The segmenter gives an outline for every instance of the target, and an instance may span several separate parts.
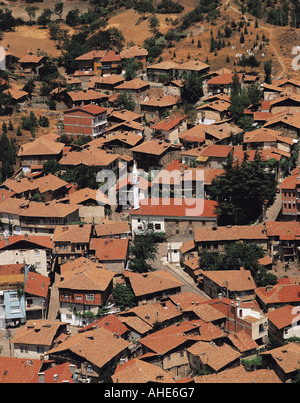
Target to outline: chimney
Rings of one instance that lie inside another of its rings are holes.
[[[4,245],[7,246],[9,245],[9,237],[4,237]]]
[[[54,374],[53,377],[53,382],[56,382],[58,379],[58,374]]]
[[[218,293],[218,298],[220,302],[222,299],[222,293]]]
[[[74,364],[69,364],[69,369],[71,374],[74,374],[75,372],[75,368],[76,368]]]
[[[39,371],[38,376],[39,383],[45,383],[45,373],[41,372],[40,373]]]

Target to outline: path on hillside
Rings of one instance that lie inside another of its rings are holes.
[[[270,40],[269,44],[272,48],[280,65],[281,65],[282,71],[277,73],[277,75],[273,78],[276,80],[283,78],[286,70],[284,62],[283,62],[281,57],[276,48],[273,44],[272,42],[273,30],[265,24],[262,20],[258,20],[259,27],[267,31],[269,35],[268,36]],[[234,7],[229,3],[229,8],[238,13],[241,14],[240,10]],[[245,12],[244,17],[247,23],[249,18]],[[254,17],[249,14],[250,18],[254,18]]]

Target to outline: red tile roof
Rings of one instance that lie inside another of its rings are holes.
[[[271,286],[259,288],[255,290],[257,297],[262,300],[265,305],[274,304],[285,304],[298,303],[299,305],[300,299],[300,284],[280,284],[278,285]]]
[[[90,244],[90,250],[95,251],[95,257],[100,261],[121,261],[126,260],[128,251],[129,243],[128,239],[104,238],[92,238]]]
[[[212,200],[194,199],[183,199],[154,198],[148,199],[140,200],[140,208],[136,210],[130,209],[130,215],[132,216],[136,215],[149,216],[182,217],[209,217],[216,218],[215,209],[217,205],[217,202]]]
[[[50,278],[42,275],[38,273],[30,272],[28,272],[25,288],[25,292],[32,295],[41,297],[46,298],[47,296],[50,284]]]
[[[42,363],[40,359],[29,359],[31,360],[20,358],[0,357],[0,384],[11,383],[32,383],[34,379],[40,370]]]

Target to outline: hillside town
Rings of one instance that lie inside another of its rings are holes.
[[[248,54],[232,69],[226,64],[217,70],[204,53],[194,59],[187,54],[184,60],[155,60],[147,47],[133,44],[84,51],[63,67],[45,52],[31,52],[24,43],[23,57],[17,57],[9,48],[5,48],[0,81],[0,383],[61,383],[172,384],[185,388],[207,383],[300,383],[300,166],[299,149],[300,127],[300,77],[275,76],[269,59],[261,73],[256,58]],[[255,31],[257,19],[240,26]],[[152,20],[154,36],[158,27]]]

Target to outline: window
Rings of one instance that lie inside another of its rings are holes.
[[[155,230],[161,230],[161,224],[155,224]]]
[[[37,347],[37,353],[40,354],[44,354],[44,347],[38,346]]]
[[[21,309],[20,311],[20,306],[18,305],[16,306],[11,306],[10,308],[10,312],[14,314],[19,313],[20,313]]]
[[[10,301],[12,302],[13,301],[17,301],[18,299],[17,293],[15,292],[14,292],[10,294]]]
[[[66,319],[68,320],[72,320],[72,314],[66,314]]]
[[[86,300],[89,301],[94,301],[94,294],[87,294],[86,296]]]
[[[20,352],[23,353],[28,353],[28,347],[24,346],[20,346]]]
[[[76,298],[76,301],[81,301],[82,300],[82,296],[76,296],[75,300]]]
[[[40,256],[40,250],[36,249],[34,251],[34,255],[36,256]]]

